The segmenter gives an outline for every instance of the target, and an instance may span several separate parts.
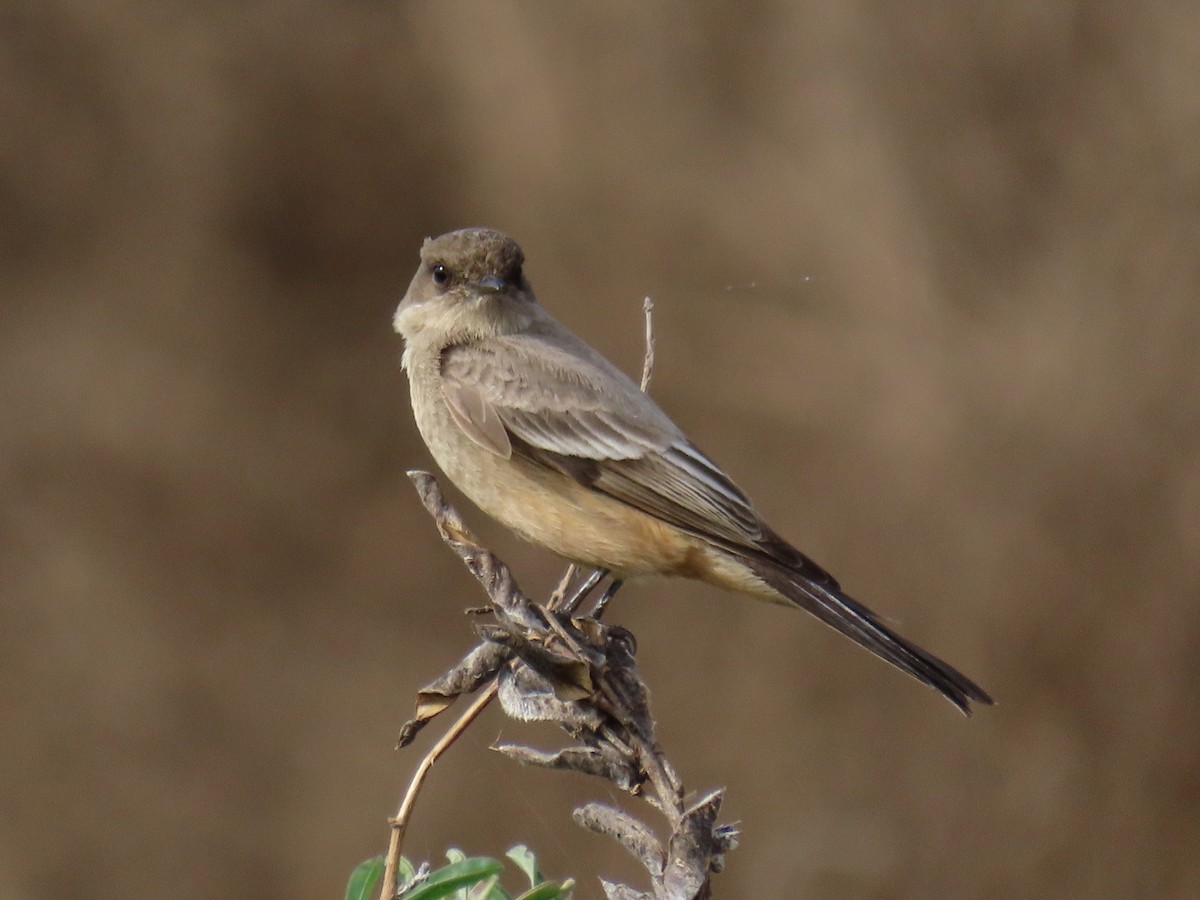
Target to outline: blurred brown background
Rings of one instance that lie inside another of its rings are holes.
[[[412,424],[390,315],[414,270],[421,238],[455,227],[488,223],[518,237],[542,302],[630,372],[641,366],[641,296],[656,297],[659,355],[653,393],[703,447],[730,469],[772,521],[908,634],[976,677],[1002,704],[964,722],[946,703],[803,616],[684,584],[630,586],[612,616],[636,632],[664,743],[691,787],[728,786],[726,817],[743,820],[744,842],[717,883],[720,897],[1200,897],[1200,120],[1200,8],[1192,2],[833,4],[355,2],[139,3],[8,0],[0,14],[0,710],[0,897],[340,897],[352,866],[386,846],[386,819],[430,735],[402,755],[391,748],[414,692],[473,641],[460,611],[482,595],[434,533],[402,471],[431,464]],[[582,778],[520,770],[485,749],[496,736],[532,737],[491,711],[439,767],[417,810],[408,851],[435,859],[450,843],[494,856],[521,840],[537,849],[549,873],[580,877],[582,898],[599,896],[594,875],[638,878],[619,848],[570,824],[571,806],[608,793]],[[560,564],[505,535],[462,507],[532,591],[549,587]]]

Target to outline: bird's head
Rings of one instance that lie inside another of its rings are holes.
[[[420,253],[421,262],[394,317],[394,329],[408,341],[423,335],[439,340],[443,335],[457,339],[511,332],[523,328],[532,316],[536,301],[522,270],[524,255],[518,244],[505,234],[489,228],[468,228],[426,239]]]

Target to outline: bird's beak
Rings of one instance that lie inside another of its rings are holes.
[[[486,293],[498,293],[504,290],[506,286],[506,282],[502,279],[494,275],[485,275],[476,282],[477,287]]]

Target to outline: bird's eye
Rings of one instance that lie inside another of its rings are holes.
[[[446,266],[442,264],[436,264],[432,270],[432,276],[434,283],[440,286],[445,286],[450,282],[451,278],[450,272]]]

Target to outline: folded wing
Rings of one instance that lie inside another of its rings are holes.
[[[584,345],[567,350],[527,335],[452,347],[443,353],[442,368],[447,403],[456,421],[472,439],[499,455],[519,454],[558,471],[664,521],[711,540],[757,551],[764,536],[761,520],[746,496],[716,464],[703,454],[632,381]],[[496,423],[502,423],[504,435],[497,433]]]

